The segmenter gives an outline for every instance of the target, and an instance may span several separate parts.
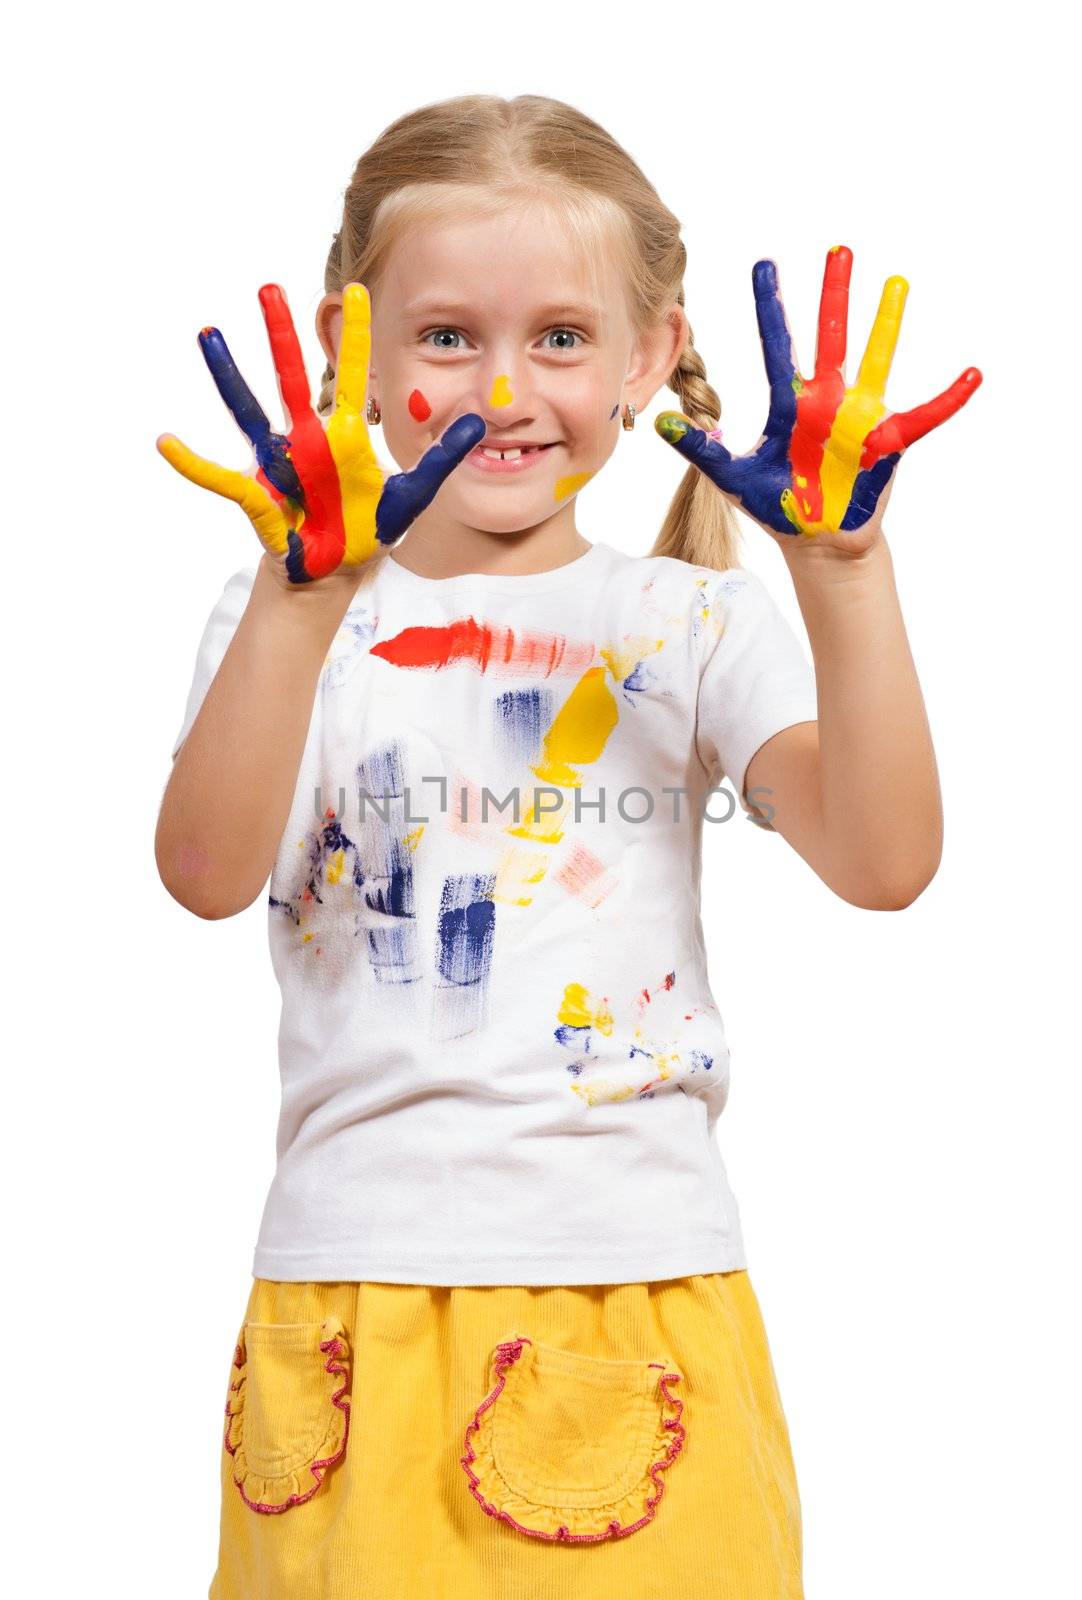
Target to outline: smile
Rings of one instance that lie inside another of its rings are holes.
[[[501,474],[512,474],[528,470],[552,445],[535,446],[497,451],[480,444],[465,459],[482,472]]]

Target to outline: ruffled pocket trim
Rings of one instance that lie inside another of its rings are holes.
[[[256,1513],[277,1514],[308,1501],[320,1488],[327,1470],[345,1455],[350,1427],[350,1350],[345,1330],[338,1318],[330,1317],[321,1324],[317,1356],[308,1357],[319,1361],[326,1376],[326,1402],[316,1426],[317,1442],[303,1451],[304,1460],[282,1458],[275,1473],[267,1460],[256,1459],[256,1452],[245,1446],[245,1398],[251,1375],[245,1329],[241,1331],[234,1353],[232,1377],[225,1409],[226,1421],[223,1443],[232,1460],[232,1478],[244,1502]]]
[[[568,1504],[549,1504],[522,1481],[510,1482],[506,1465],[510,1457],[500,1449],[495,1422],[497,1404],[530,1339],[519,1336],[497,1345],[493,1354],[494,1387],[477,1409],[465,1432],[465,1452],[460,1458],[471,1493],[486,1513],[528,1536],[552,1542],[571,1543],[597,1542],[634,1533],[654,1520],[665,1490],[664,1475],[685,1447],[686,1429],[682,1422],[683,1402],[672,1395],[671,1388],[682,1376],[661,1362],[643,1363],[643,1368],[658,1373],[641,1406],[613,1389],[613,1405],[622,1406],[631,1443],[627,1460],[613,1461],[613,1497],[597,1504],[599,1496],[579,1489],[567,1493]],[[588,1358],[552,1350],[553,1371]],[[521,1440],[527,1454],[529,1440]],[[631,1363],[610,1363],[613,1368]]]

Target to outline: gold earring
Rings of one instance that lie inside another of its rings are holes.
[[[635,422],[636,409],[632,403],[627,402],[623,408],[621,420],[623,429],[627,431],[633,430]]]
[[[381,418],[381,413],[379,405],[371,396],[367,402],[366,413],[366,418],[368,423],[374,426],[379,425]]]

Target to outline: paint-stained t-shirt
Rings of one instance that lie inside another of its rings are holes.
[[[749,760],[777,731],[817,717],[815,677],[801,645],[762,581],[748,569],[714,570],[667,557],[634,558],[598,541],[574,561],[542,573],[422,578],[385,553],[357,592],[321,669],[289,820],[272,871],[267,902],[271,956],[281,990],[279,1155],[254,1254],[253,1275],[274,1280],[546,1285],[648,1281],[746,1266],[740,1219],[715,1134],[729,1085],[729,1050],[708,975],[699,906],[702,828],[739,810]],[[176,751],[188,733],[248,601],[256,566],[231,577],[206,626]]]

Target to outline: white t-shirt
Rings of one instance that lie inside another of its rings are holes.
[[[292,808],[270,880],[268,937],[282,996],[279,1048],[282,1097],[276,1168],[254,1254],[253,1275],[276,1280],[546,1285],[648,1281],[746,1266],[738,1209],[714,1133],[728,1091],[729,1053],[708,978],[699,907],[702,814],[744,825],[737,803],[751,756],[778,730],[817,717],[815,676],[795,635],[759,577],[741,568],[722,572],[667,557],[632,558],[599,541],[578,559],[545,573],[421,578],[387,555],[348,611],[322,668]],[[177,749],[187,734],[248,601],[256,565],[231,577],[205,629]]]

